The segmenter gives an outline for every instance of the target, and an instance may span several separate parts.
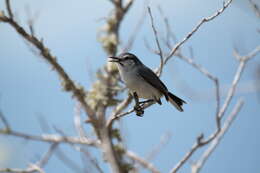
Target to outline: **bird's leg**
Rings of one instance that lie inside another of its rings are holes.
[[[149,100],[141,101],[138,103],[144,105],[145,103],[154,102],[154,100],[152,99],[147,99]]]
[[[144,110],[143,109],[140,105],[138,96],[136,92],[133,93],[133,94],[135,102],[134,110],[135,110],[137,116],[142,116],[144,114]]]

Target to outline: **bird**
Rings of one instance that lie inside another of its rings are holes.
[[[140,103],[146,103],[144,102],[154,101],[161,105],[162,103],[160,98],[164,96],[166,100],[170,102],[178,111],[183,112],[183,108],[182,107],[185,101],[173,94],[168,90],[166,86],[154,72],[148,67],[143,64],[137,56],[129,52],[125,52],[117,56],[111,56],[109,61],[116,63],[120,76],[122,80],[130,91],[134,98],[136,103],[135,107],[136,115],[141,116],[144,112],[142,107],[140,107]],[[143,102],[139,102],[139,98],[148,99],[148,100]]]

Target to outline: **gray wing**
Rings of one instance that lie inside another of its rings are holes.
[[[165,95],[165,96],[168,101],[168,90],[167,88],[159,78],[152,70],[145,66],[143,67],[145,68],[138,68],[138,74],[148,83]]]

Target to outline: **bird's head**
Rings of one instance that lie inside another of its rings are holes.
[[[110,62],[115,62],[119,64],[120,66],[125,67],[131,67],[141,64],[141,62],[134,54],[128,53],[123,53],[117,56],[108,57],[111,59]]]

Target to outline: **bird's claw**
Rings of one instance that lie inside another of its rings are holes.
[[[147,103],[153,102],[155,100],[150,99],[149,100],[141,101],[139,101],[139,105],[143,106],[144,105]]]
[[[142,117],[143,116],[144,112],[143,108],[139,105],[135,105],[134,108],[136,115]]]

